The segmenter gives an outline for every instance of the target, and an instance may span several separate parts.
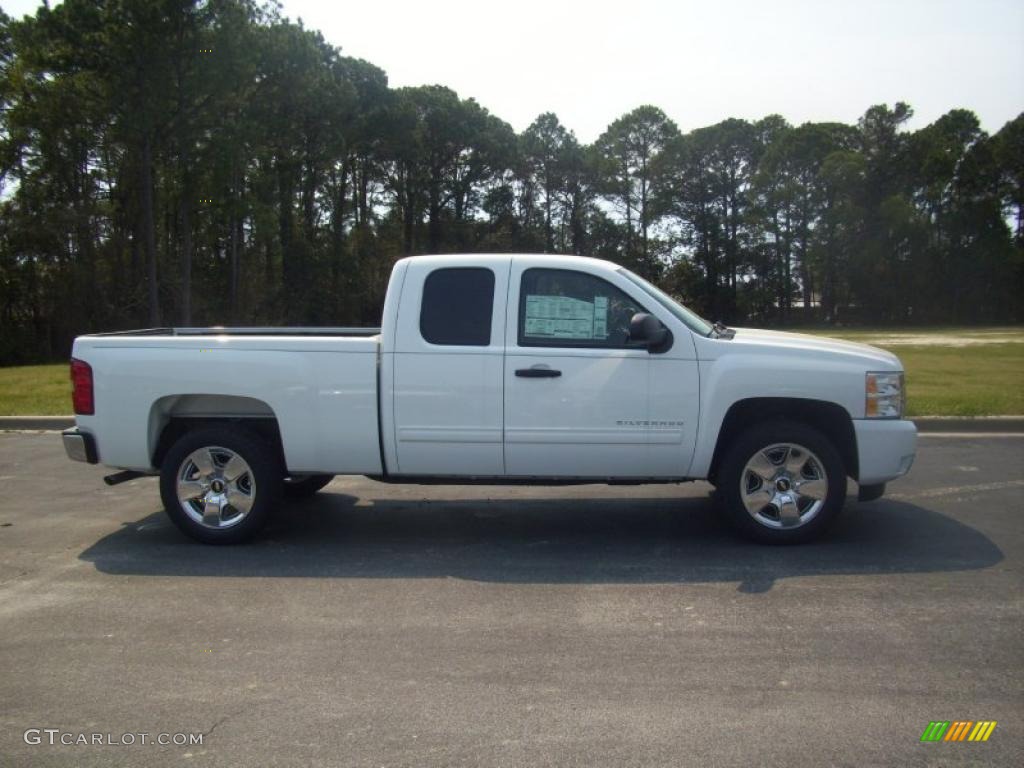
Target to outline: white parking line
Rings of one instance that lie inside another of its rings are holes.
[[[1024,480],[1013,480],[971,485],[936,488],[914,493],[903,493],[887,494],[887,498],[909,499],[941,497],[963,493],[973,493],[987,491],[992,491],[1024,486]]]
[[[941,438],[945,439],[954,438],[1024,438],[1024,432],[922,432],[918,431],[918,438]]]

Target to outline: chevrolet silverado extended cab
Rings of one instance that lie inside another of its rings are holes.
[[[159,473],[162,501],[173,522],[187,535],[206,543],[235,543],[256,534],[281,498],[313,494],[337,474],[361,474],[389,483],[655,483],[706,479],[717,487],[722,511],[740,532],[765,542],[801,542],[821,533],[845,505],[848,477],[857,481],[862,501],[880,497],[886,482],[907,473],[915,456],[916,426],[903,418],[903,367],[894,355],[869,346],[788,333],[736,329],[710,324],[643,279],[609,262],[577,256],[505,255],[414,256],[395,263],[379,329],[160,329],[82,336],[74,342],[71,370],[76,426],[62,435],[69,457],[125,470],[107,482]]]

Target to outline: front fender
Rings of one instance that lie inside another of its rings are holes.
[[[863,410],[864,394],[864,369],[862,365],[845,361],[841,358],[815,358],[804,355],[781,352],[771,355],[741,353],[723,355],[716,360],[698,360],[701,398],[697,446],[687,474],[693,478],[706,478],[710,470],[719,436],[727,413],[733,405],[745,400],[768,398],[824,402],[841,407],[850,417]]]

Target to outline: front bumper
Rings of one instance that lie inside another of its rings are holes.
[[[62,431],[62,437],[64,448],[68,457],[73,460],[94,464],[98,464],[98,455],[95,440],[91,434],[82,432],[76,427]]]
[[[906,474],[912,466],[916,452],[917,430],[913,422],[908,420],[874,420],[856,419],[853,421],[857,444],[859,475],[856,480],[862,486],[884,483]]]

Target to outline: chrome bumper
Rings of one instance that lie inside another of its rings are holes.
[[[98,455],[94,438],[91,434],[80,432],[76,427],[62,431],[62,440],[67,456],[72,460],[94,464],[98,463]]]

